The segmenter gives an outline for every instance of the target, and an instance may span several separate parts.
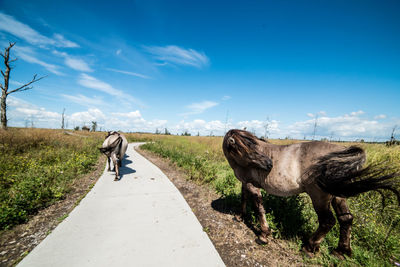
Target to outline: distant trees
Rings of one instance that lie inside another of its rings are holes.
[[[65,109],[64,107],[62,114],[61,129],[64,129],[65,127]]]
[[[312,140],[315,140],[315,137],[318,124],[318,114],[316,114],[315,117],[313,129],[313,136]]]
[[[269,117],[267,116],[266,120],[263,126],[264,128],[264,139],[267,140],[269,136],[270,132],[271,125],[271,121]]]
[[[15,89],[9,90],[10,75],[13,68],[12,63],[16,61],[18,58],[10,59],[10,49],[16,44],[10,42],[8,47],[5,48],[4,53],[0,52],[0,56],[3,58],[4,62],[5,70],[0,70],[2,75],[4,79],[4,83],[0,83],[0,87],[2,92],[0,101],[1,103],[1,116],[0,114],[1,128],[3,129],[7,129],[7,121],[8,123],[7,114],[7,102],[6,102],[8,95],[13,93],[20,92],[32,89],[34,87],[30,86],[30,85],[44,78],[44,77],[37,78],[37,74],[34,75],[31,81],[22,85]]]
[[[180,135],[182,136],[191,136],[191,135],[186,129],[185,132]]]
[[[90,122],[92,123],[91,130],[93,132],[95,132],[97,128],[97,122],[95,121]]]
[[[386,144],[387,146],[400,145],[400,141],[395,139],[395,132],[397,128],[397,125],[396,125],[392,128],[392,132],[391,135],[390,140],[386,142]]]

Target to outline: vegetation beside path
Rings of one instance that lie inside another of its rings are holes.
[[[104,138],[104,133],[83,133],[79,135],[69,135],[60,130],[36,129],[26,129],[10,128],[6,131],[0,130],[0,230],[8,229],[17,224],[26,222],[31,215],[65,197],[71,188],[72,184],[84,174],[90,172],[100,156],[98,149]]]
[[[400,212],[393,195],[388,193],[386,199],[386,206],[383,210],[381,196],[376,192],[368,192],[357,197],[349,199],[350,208],[354,216],[352,239],[353,257],[342,261],[330,255],[330,251],[337,247],[339,232],[338,223],[321,244],[321,251],[314,259],[305,259],[306,262],[320,264],[328,266],[334,265],[347,266],[359,265],[372,266],[393,266],[394,262],[400,262]],[[186,171],[192,181],[208,184],[216,190],[225,200],[230,205],[240,206],[240,184],[226,161],[222,151],[222,137],[209,137],[163,136],[151,136],[153,142],[149,142],[141,147],[172,161],[179,167]],[[264,204],[267,212],[266,216],[275,238],[285,239],[300,249],[303,240],[310,236],[316,229],[318,224],[317,217],[311,205],[309,197],[305,194],[285,198],[268,195],[263,192],[264,198]],[[388,162],[400,170],[400,146],[388,147],[382,144],[371,144],[359,143],[367,152],[367,165],[382,161]],[[272,143],[285,144],[296,142],[292,140],[271,140]],[[257,224],[255,214],[251,213],[253,223]]]
[[[67,134],[60,130],[10,128],[8,131],[0,131],[0,230],[8,229],[17,224],[24,223],[36,212],[66,197],[73,183],[79,181],[80,177],[92,170],[100,155],[98,148],[104,139],[105,133],[99,132],[80,132],[74,135]],[[330,232],[322,244],[320,253],[313,259],[304,259],[308,263],[346,266],[357,265],[382,266],[393,266],[394,262],[400,262],[400,212],[392,194],[386,194],[386,208],[382,209],[382,197],[376,192],[370,192],[348,200],[354,217],[352,237],[353,257],[340,261],[328,253],[338,244],[338,225]],[[186,172],[191,180],[197,183],[207,184],[217,192],[228,205],[238,207],[240,202],[240,185],[226,161],[221,149],[222,137],[179,136],[144,134],[127,134],[129,142],[144,141],[148,143],[141,147],[172,161]],[[272,196],[263,193],[267,219],[273,231],[273,237],[285,240],[300,250],[302,240],[310,236],[317,226],[317,219],[307,194],[285,198]],[[367,152],[367,164],[383,161],[388,162],[400,169],[400,146],[387,147],[382,144],[371,144],[359,143]],[[292,140],[270,140],[274,143],[285,144],[296,142]],[[250,212],[252,223],[257,224],[254,213]]]

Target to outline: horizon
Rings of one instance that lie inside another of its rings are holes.
[[[66,1],[5,1],[0,4],[0,49],[7,47],[9,42],[17,42],[11,51],[12,58],[18,58],[11,73],[10,89],[30,81],[34,74],[47,77],[34,84],[31,90],[13,94],[7,98],[9,127],[61,128],[61,120],[64,107],[67,128],[90,126],[92,121],[97,121],[98,129],[153,133],[166,129],[176,136],[188,131],[191,135],[222,135],[230,128],[246,129],[258,136],[266,136],[271,139],[321,139],[349,141],[360,140],[381,142],[389,140],[393,130],[400,125],[400,16],[400,1],[369,1],[357,2],[339,1],[331,3],[282,1],[278,2],[240,1],[231,2],[141,1],[130,2],[118,1],[111,6],[105,1],[88,2]]]

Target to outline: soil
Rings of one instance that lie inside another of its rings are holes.
[[[137,151],[161,169],[175,185],[181,193],[202,225],[204,230],[208,235],[227,267],[242,266],[305,266],[302,256],[297,247],[290,246],[289,242],[270,237],[267,245],[261,245],[257,243],[257,237],[258,229],[248,223],[241,222],[236,219],[238,213],[239,207],[232,207],[212,189],[207,185],[201,185],[189,180],[184,172],[168,160],[160,157],[148,151],[138,149]]]
[[[14,266],[21,260],[53,230],[61,222],[62,222],[80,201],[89,191],[96,182],[103,172],[105,167],[105,162],[104,157],[100,157],[92,172],[83,176],[75,181],[70,192],[66,196],[64,199],[40,211],[35,215],[31,217],[27,223],[15,226],[11,229],[0,232],[0,266]]]

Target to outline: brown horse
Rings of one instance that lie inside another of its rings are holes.
[[[243,218],[246,212],[246,203],[248,196],[252,197],[257,208],[261,229],[259,240],[266,243],[270,232],[265,215],[260,188],[264,188],[267,193],[279,196],[289,196],[305,192],[310,196],[319,221],[319,227],[304,245],[303,250],[310,256],[319,249],[320,244],[325,236],[337,222],[329,206],[332,205],[340,225],[340,235],[338,247],[332,252],[341,258],[345,254],[351,257],[350,236],[353,217],[346,202],[346,198],[372,190],[387,189],[395,193],[400,204],[400,194],[393,186],[397,182],[398,174],[394,172],[384,176],[378,166],[361,168],[365,161],[365,153],[361,148],[354,146],[348,148],[325,142],[307,142],[288,145],[274,145],[258,138],[247,131],[239,130],[230,130],[226,135],[223,142],[223,151],[236,176],[242,183],[242,201],[241,210]]]
[[[107,157],[108,163],[108,171],[111,170],[110,166],[110,162],[112,159],[115,172],[115,181],[119,180],[120,175],[119,173],[119,169],[122,165],[122,161],[128,146],[128,142],[124,135],[114,131],[111,132],[108,132],[106,137],[101,148],[99,148],[100,152],[104,153]]]

